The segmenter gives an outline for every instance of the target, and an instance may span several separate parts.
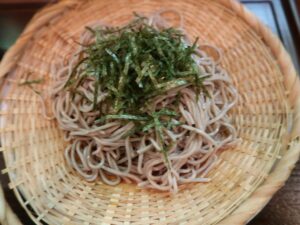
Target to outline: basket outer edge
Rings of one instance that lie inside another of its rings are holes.
[[[5,199],[2,187],[0,185],[0,220],[1,224],[6,225],[21,225],[21,223],[16,215],[12,210],[9,205],[5,200]]]
[[[56,4],[52,4],[45,7],[40,10],[32,17],[30,21],[26,26],[22,33],[15,42],[4,55],[0,63],[0,84],[2,84],[4,78],[14,66],[17,62],[19,58],[23,55],[23,51],[25,50],[28,43],[34,38],[34,34],[40,30],[40,28],[50,23],[51,20],[60,16],[66,11],[71,8],[77,5],[78,1],[74,0],[64,0]]]
[[[264,41],[270,48],[277,61],[284,76],[285,87],[289,92],[289,102],[294,111],[294,118],[292,131],[287,139],[288,143],[293,143],[288,151],[282,158],[276,166],[274,170],[260,187],[255,190],[250,197],[241,204],[233,213],[229,215],[218,224],[231,225],[245,224],[255,216],[269,201],[276,192],[283,186],[290,175],[292,170],[297,162],[300,155],[300,142],[296,140],[300,134],[300,99],[296,98],[300,95],[300,81],[297,75],[295,68],[289,55],[278,38],[254,15],[247,10],[242,4],[235,0],[215,0],[222,4],[233,11],[254,29],[257,34],[261,35]],[[47,6],[38,12],[31,20],[16,42],[5,54],[0,64],[0,86],[3,81],[3,79],[14,66],[22,55],[28,43],[34,37],[34,32],[38,30],[43,26],[47,25],[51,20],[62,15],[65,11],[76,6],[79,0],[63,0],[56,4]],[[7,218],[15,215],[9,208],[7,203],[3,209],[0,208],[0,215],[6,215],[0,218],[2,224],[9,224]],[[25,209],[33,221],[37,222],[30,214],[25,206],[22,205]],[[14,190],[15,194],[20,197],[18,193]],[[1,202],[4,200],[0,198]]]
[[[259,34],[270,49],[273,55],[277,61],[284,77],[284,81],[285,89],[288,90],[289,97],[288,101],[290,106],[293,111],[293,126],[290,133],[286,138],[286,142],[290,145],[289,149],[281,159],[265,181],[251,194],[249,198],[242,203],[234,212],[222,220],[219,224],[226,225],[241,224],[245,224],[261,211],[265,205],[269,202],[274,194],[285,184],[297,162],[300,156],[300,143],[298,139],[300,135],[300,99],[297,97],[300,96],[300,81],[290,56],[277,36],[273,34],[271,30],[267,27],[253,14],[248,10],[242,4],[235,0],[215,0],[222,4],[233,11],[248,24],[252,27],[257,34]]]
[[[23,55],[23,52],[26,48],[28,44],[34,36],[34,33],[40,29],[40,28],[49,24],[51,20],[59,17],[69,10],[73,8],[78,4],[79,0],[61,0],[55,4],[50,4],[46,6],[37,12],[31,19],[19,37],[13,45],[9,49],[4,55],[0,63],[0,91],[3,86],[3,81],[8,74],[17,63],[19,58]],[[4,194],[0,193],[0,224],[7,225],[21,225],[23,224],[16,215],[11,209],[8,203],[6,202]],[[41,224],[36,219],[30,212],[25,205],[21,203],[21,197],[19,192],[14,188],[13,191],[20,204],[34,223]],[[0,181],[0,187],[2,191],[2,185]]]

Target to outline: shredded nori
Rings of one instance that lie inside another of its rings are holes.
[[[42,79],[36,79],[28,80],[28,79],[24,81],[19,83],[19,86],[27,86],[34,92],[39,95],[41,94],[40,92],[36,90],[33,86],[35,84],[40,84],[44,82],[44,79],[40,78]]]
[[[192,56],[196,53],[198,37],[190,47],[184,40],[184,34],[179,30],[172,27],[158,30],[148,24],[147,18],[136,15],[135,19],[127,25],[122,27],[108,27],[96,29],[85,27],[96,38],[90,45],[84,45],[84,56],[74,68],[69,80],[66,83],[65,88],[70,91],[75,92],[77,86],[89,76],[94,76],[96,79],[93,105],[95,110],[100,108],[100,118],[95,122],[102,123],[110,119],[119,119],[129,121],[133,121],[136,125],[132,134],[139,131],[146,132],[154,128],[158,140],[162,143],[164,138],[163,131],[164,127],[169,128],[178,124],[172,122],[172,118],[178,116],[175,112],[170,109],[163,109],[157,112],[154,112],[146,107],[147,103],[156,96],[164,94],[169,90],[176,87],[188,84],[192,84],[199,95],[199,92],[207,93],[202,83],[206,77],[200,77],[200,72],[196,63]],[[97,101],[99,89],[100,90],[109,94],[105,104]],[[113,110],[111,114],[103,115],[102,105],[109,105],[113,106]],[[168,148],[162,145],[163,152]],[[176,104],[179,102],[177,95]]]

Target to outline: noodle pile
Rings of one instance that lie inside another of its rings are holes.
[[[65,158],[68,164],[78,172],[86,181],[94,181],[99,178],[108,185],[116,185],[123,181],[129,183],[134,183],[143,188],[149,188],[176,193],[179,189],[179,185],[194,182],[206,182],[210,180],[207,175],[218,161],[218,151],[231,147],[237,143],[237,133],[230,120],[228,112],[235,104],[237,100],[237,93],[227,73],[218,65],[221,59],[221,53],[216,47],[207,45],[200,45],[193,57],[199,67],[202,77],[209,75],[203,82],[207,93],[197,94],[195,88],[192,84],[186,84],[169,90],[165,93],[155,97],[151,103],[151,109],[156,112],[167,107],[173,109],[180,116],[176,119],[172,118],[172,122],[179,125],[171,127],[163,127],[164,145],[168,146],[167,157],[163,156],[159,142],[154,129],[146,133],[140,132],[131,135],[127,135],[135,126],[134,122],[117,119],[111,119],[104,124],[99,124],[95,121],[101,116],[99,111],[93,109],[93,93],[95,93],[95,77],[88,77],[77,87],[80,93],[73,96],[64,87],[74,67],[79,60],[78,52],[83,51],[81,46],[65,66],[56,71],[56,80],[53,97],[53,110],[60,127],[65,131],[65,139],[70,143],[65,150]],[[149,24],[158,29],[166,26],[167,22],[162,16],[160,12],[149,18]],[[81,43],[88,43],[92,40],[90,33],[84,31],[81,37]],[[217,53],[219,57],[214,60],[203,50],[208,49]],[[109,93],[99,91],[97,101],[101,102]]]

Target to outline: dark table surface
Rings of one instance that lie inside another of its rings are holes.
[[[300,19],[299,15],[300,9],[300,0],[240,0],[245,4],[247,8],[259,17],[275,34],[279,36],[292,58],[298,72],[300,71],[299,57],[300,43]],[[284,187],[279,191],[276,194],[269,203],[248,225],[300,225],[300,163],[299,161],[291,176]],[[45,0],[0,0],[0,59],[8,48],[12,45],[34,13],[49,1]],[[0,175],[0,180],[5,192],[5,197],[7,201],[23,223],[27,225],[33,224],[17,201],[13,193],[7,188],[8,179],[6,175]],[[4,163],[2,154],[0,154],[0,169],[4,169]]]

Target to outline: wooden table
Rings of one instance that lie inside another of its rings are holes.
[[[291,56],[298,71],[300,71],[299,59],[300,41],[300,20],[299,16],[300,8],[300,0],[241,0],[246,6],[249,9],[259,17],[265,24],[271,28],[273,32],[279,36]],[[268,205],[248,224],[251,225],[300,225],[300,161],[298,163],[287,183],[272,199]],[[33,14],[49,0],[0,0],[0,59],[6,50],[15,40]],[[27,225],[33,224],[25,212],[17,201],[12,191],[7,188],[8,179],[6,175],[0,175],[1,182],[4,188],[5,196],[7,201],[23,223]],[[0,169],[4,169],[4,163],[2,154],[0,152]]]

